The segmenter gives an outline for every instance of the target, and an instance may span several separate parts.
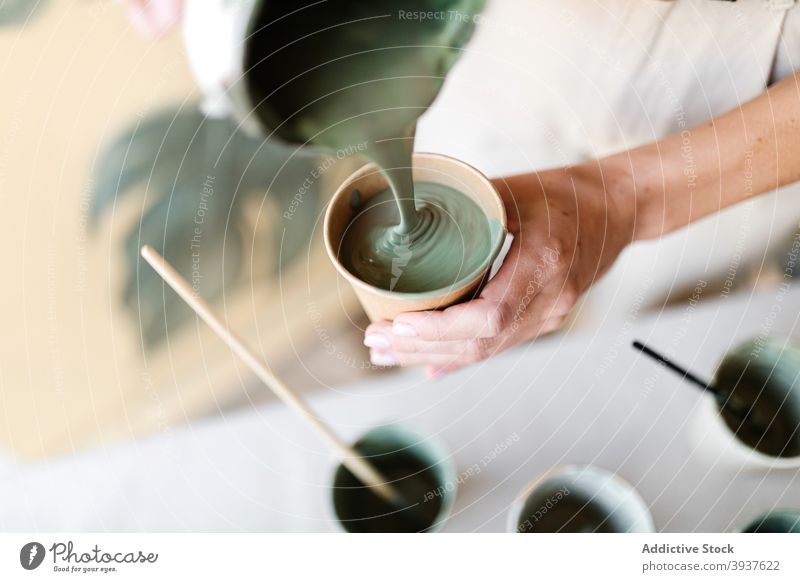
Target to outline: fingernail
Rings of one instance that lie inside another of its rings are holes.
[[[372,353],[371,356],[371,361],[373,365],[380,366],[394,366],[398,364],[398,362],[396,358],[389,354],[381,353]]]
[[[404,323],[394,323],[392,327],[392,333],[398,336],[405,337],[415,337],[418,335],[415,329],[409,325]]]
[[[144,9],[138,8],[132,8],[129,12],[129,19],[136,30],[141,34],[149,38],[153,38],[158,34],[154,24],[145,12]]]
[[[426,371],[427,378],[433,380],[438,379],[446,375],[446,369],[442,368],[436,368],[430,369],[429,367]]]
[[[178,21],[180,16],[179,3],[177,2],[156,2],[153,6],[153,17],[162,32],[165,32],[172,28]]]
[[[159,36],[163,35],[170,31],[175,24],[175,20],[169,13],[159,10],[153,14],[151,22],[156,34]]]
[[[388,348],[392,346],[388,338],[381,334],[376,334],[372,333],[365,336],[364,345],[371,348]]]

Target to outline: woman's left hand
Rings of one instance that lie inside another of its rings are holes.
[[[607,270],[633,236],[634,206],[626,196],[631,194],[624,179],[619,181],[621,189],[605,188],[611,176],[603,175],[598,166],[564,168],[500,179],[493,181],[506,206],[509,231],[516,237],[499,273],[483,288],[478,298],[442,310],[401,314],[392,322],[376,322],[366,329],[364,344],[369,347],[372,363],[380,366],[405,365],[424,365],[429,376],[435,377],[485,359],[514,345],[557,329],[583,292]]]

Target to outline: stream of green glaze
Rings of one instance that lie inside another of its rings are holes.
[[[411,165],[416,121],[435,99],[447,73],[474,29],[475,16],[482,8],[485,0],[392,0],[358,3],[347,0],[332,0],[299,8],[296,2],[273,0],[261,4],[254,14],[245,56],[248,95],[261,125],[286,140],[302,144],[311,143],[337,152],[367,141],[366,155],[383,171],[391,190],[356,209],[358,218],[351,226],[339,257],[350,271],[370,284],[400,292],[427,292],[449,287],[470,274],[500,248],[502,228],[491,223],[472,200],[456,190],[424,184],[413,184]],[[429,13],[442,14],[442,18],[419,17]]]

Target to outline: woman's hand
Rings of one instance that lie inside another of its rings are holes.
[[[151,38],[163,35],[177,25],[180,19],[184,0],[122,0],[127,7],[129,19],[136,29],[141,33]]]
[[[480,361],[517,344],[557,329],[583,292],[606,271],[633,236],[634,204],[621,202],[604,187],[604,181],[612,177],[603,174],[598,166],[588,165],[510,177],[493,181],[506,205],[510,231],[514,236],[513,244],[499,272],[485,287],[478,298],[443,310],[402,314],[393,322],[377,322],[367,328],[364,341],[374,365],[425,365],[429,376],[434,377]]]
[[[440,311],[403,314],[392,323],[376,323],[367,328],[365,342],[376,365],[428,365],[428,373],[435,376],[484,359],[511,346],[556,329],[583,292],[607,270],[626,245],[634,240],[655,239],[724,208],[800,180],[800,72],[779,82],[748,103],[697,127],[680,131],[661,140],[578,166],[513,177],[495,182],[505,201],[515,242],[498,275],[485,288],[478,299]]]

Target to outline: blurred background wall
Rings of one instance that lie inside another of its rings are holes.
[[[172,425],[267,397],[207,330],[186,314],[156,339],[146,337],[137,303],[154,300],[150,312],[170,317],[177,308],[158,285],[137,296],[138,282],[151,275],[132,263],[142,214],[165,200],[174,216],[182,201],[159,198],[158,176],[149,175],[111,193],[103,212],[92,221],[93,204],[103,180],[125,179],[135,153],[144,169],[161,153],[160,163],[167,169],[180,166],[183,152],[158,152],[148,144],[183,138],[169,126],[176,119],[196,119],[199,97],[187,66],[179,31],[151,41],[137,34],[128,22],[123,7],[109,0],[82,0],[78,2],[42,2],[8,3],[0,25],[0,246],[0,452],[26,458],[57,455],[135,435],[168,431]],[[231,323],[259,348],[273,366],[299,387],[322,387],[369,371],[368,361],[349,315],[359,313],[348,290],[338,283],[320,244],[297,244],[297,260],[278,271],[281,254],[280,217],[293,197],[292,184],[281,199],[267,194],[267,186],[251,188],[253,196],[243,199],[237,226],[241,232],[235,252],[240,269],[215,301]],[[182,224],[147,225],[151,237],[180,238]],[[341,162],[327,172],[318,188],[324,192],[348,169]],[[321,199],[303,209],[313,229],[322,207]],[[201,188],[189,192],[192,215],[198,211]],[[120,163],[109,147],[128,156],[121,171],[106,162]],[[143,128],[154,126],[158,135],[140,139]],[[169,171],[160,187],[169,192]],[[306,238],[318,239],[319,231],[309,231]],[[201,168],[191,178],[202,182]],[[21,13],[10,14],[16,3]]]

